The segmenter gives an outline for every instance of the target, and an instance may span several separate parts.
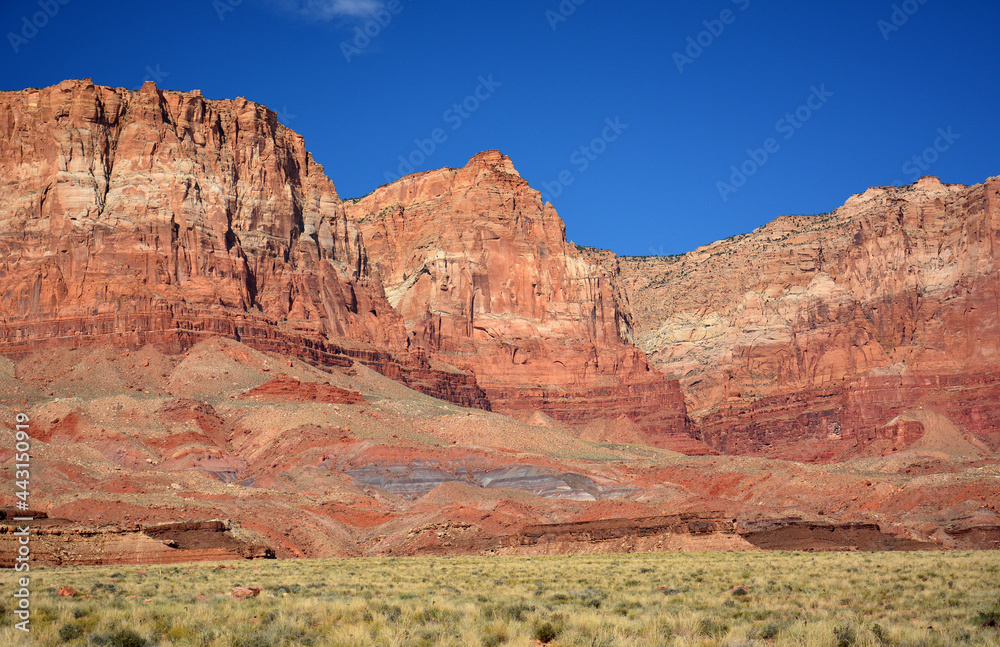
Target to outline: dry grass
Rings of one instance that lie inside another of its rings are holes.
[[[1000,556],[996,553],[759,553],[644,554],[517,558],[415,558],[231,563],[224,570],[202,565],[33,569],[33,639],[41,645],[186,645],[240,647],[267,647],[283,645],[392,646],[527,646],[541,643],[578,646],[785,645],[825,647],[1000,645],[999,630],[981,625],[1000,614]],[[0,645],[25,644],[24,637],[12,628],[8,611],[0,628]],[[227,594],[234,585],[260,586],[261,597],[238,603]],[[59,586],[73,586],[81,595],[73,599],[55,596]],[[7,592],[14,573],[2,577]]]

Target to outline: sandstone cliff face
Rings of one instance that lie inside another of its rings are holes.
[[[751,233],[709,245],[680,257],[622,259],[623,276],[634,310],[637,343],[666,375],[677,376],[707,439],[721,449],[809,458],[859,444],[902,412],[924,403],[932,404],[994,448],[1000,446],[1000,422],[987,405],[996,390],[996,368],[1000,362],[1000,284],[997,279],[1000,244],[1000,177],[976,186],[946,185],[934,178],[925,178],[908,188],[872,188],[829,215],[782,217]]]
[[[566,241],[563,220],[517,172],[508,158],[494,150],[474,156],[463,169],[443,169],[405,177],[360,199],[346,202],[347,215],[362,230],[373,269],[381,278],[390,302],[404,319],[410,344],[462,369],[471,370],[498,410],[540,410],[569,423],[625,416],[638,422],[648,433],[687,433],[686,411],[677,385],[650,369],[643,354],[631,344],[631,324],[616,279],[618,264],[614,254],[582,251]]]
[[[0,337],[0,352],[17,353],[42,344],[76,345],[103,341],[137,346],[150,341],[182,348],[209,334],[222,334],[258,347],[306,356],[316,363],[344,364],[355,358],[430,393],[475,406],[489,406],[469,377],[432,371],[418,354],[406,355],[403,325],[368,272],[366,253],[358,231],[349,225],[333,184],[306,151],[302,138],[278,123],[273,112],[243,99],[210,102],[197,93],[162,92],[149,82],[138,92],[97,86],[88,81],[68,81],[47,89],[0,93]]]

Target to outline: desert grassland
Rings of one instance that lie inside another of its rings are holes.
[[[1000,645],[999,630],[981,625],[1000,616],[1000,552],[844,553],[714,552],[520,557],[390,558],[229,562],[222,568],[212,564],[32,569],[32,633],[27,637],[12,627],[10,592],[15,573],[2,573],[5,612],[0,629],[0,644],[85,645],[181,645],[255,647],[286,645],[389,646],[524,646],[541,644],[583,646],[694,645],[899,646]],[[262,587],[261,597],[240,602],[228,595],[234,585]],[[59,586],[72,586],[79,594],[76,598],[57,597]]]

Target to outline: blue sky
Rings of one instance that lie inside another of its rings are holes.
[[[209,98],[245,97],[269,106],[299,133],[345,197],[362,196],[402,171],[463,165],[475,152],[496,147],[511,157],[521,174],[551,199],[566,222],[570,240],[627,254],[676,253],[753,229],[780,215],[827,212],[869,186],[909,183],[922,173],[969,185],[1000,174],[1000,4],[992,0],[842,0],[838,2],[727,0],[658,2],[593,0],[517,0],[474,2],[415,0],[183,0],[147,3],[116,0],[5,0],[0,8],[0,89],[50,86],[66,78],[90,77],[99,84],[137,88],[149,77],[168,90],[200,89]]]

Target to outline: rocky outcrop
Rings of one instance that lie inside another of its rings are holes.
[[[354,404],[366,402],[360,393],[326,384],[310,382],[304,383],[298,380],[284,376],[280,376],[243,394],[242,399],[249,399],[258,401],[285,402],[314,402],[344,404]]]
[[[708,443],[725,451],[810,459],[845,454],[843,443],[871,440],[900,412],[930,404],[995,451],[1000,445],[1000,420],[991,412],[997,395],[1000,360],[1000,284],[996,280],[1000,247],[1000,177],[975,186],[947,185],[932,177],[906,188],[873,188],[852,198],[838,211],[818,216],[784,216],[748,234],[711,244],[679,257],[622,259],[622,279],[630,296],[637,342],[657,368],[678,379]]]
[[[525,526],[517,534],[500,538],[496,547],[491,549],[490,553],[511,555],[595,553],[612,552],[720,550],[754,550],[752,546],[738,535],[735,521],[720,513],[687,513],[641,518],[624,518]]]
[[[928,542],[895,536],[884,531],[878,524],[858,522],[849,523],[819,522],[810,522],[799,519],[774,519],[759,523],[751,524],[741,530],[741,535],[754,546],[766,550],[839,551],[893,551],[940,550],[941,546]]]
[[[428,393],[471,406],[488,407],[488,402],[468,375],[432,368],[420,353],[407,353],[403,324],[368,271],[366,252],[357,229],[349,224],[333,184],[306,150],[302,137],[279,124],[274,112],[246,100],[208,101],[198,92],[165,92],[148,83],[138,92],[104,87],[85,81],[67,81],[51,88],[0,93],[0,336],[0,352],[15,355],[43,345],[75,346],[106,342],[136,347],[152,342],[178,351],[210,335],[224,335],[258,348],[300,356],[318,364],[347,365],[357,360]]]
[[[495,408],[510,412],[540,410],[556,419],[572,423],[625,417],[636,421],[648,433],[661,437],[689,432],[685,406],[677,384],[650,369],[643,354],[633,344],[628,308],[616,281],[618,263],[613,254],[582,250],[566,240],[564,223],[552,207],[517,172],[508,158],[494,150],[475,155],[464,168],[432,171],[406,177],[345,205],[348,217],[364,234],[372,269],[383,281],[388,299],[404,319],[410,346],[474,374]]]
[[[252,533],[234,527],[227,521],[214,521],[158,524],[147,526],[89,526],[57,519],[38,519],[30,524],[31,564],[48,566],[77,565],[178,563],[248,559],[274,559],[274,551]],[[0,520],[0,568],[13,568],[18,545],[18,524]]]
[[[705,513],[695,514],[689,513],[668,516],[630,519],[615,519],[595,521],[534,525],[523,528],[518,536],[518,543],[522,545],[532,545],[542,542],[558,540],[573,541],[603,541],[628,536],[639,537],[663,533],[688,534],[735,533],[735,522],[720,513]]]

